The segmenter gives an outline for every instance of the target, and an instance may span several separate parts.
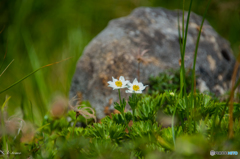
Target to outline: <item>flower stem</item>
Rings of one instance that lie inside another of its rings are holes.
[[[134,123],[134,118],[136,105],[136,93],[133,93],[133,98],[135,106],[134,107],[132,110],[133,112],[133,121]]]
[[[121,97],[120,93],[120,89],[118,89],[119,97],[121,107],[122,105]]]
[[[122,114],[125,121],[124,121],[127,126],[127,121],[125,116],[124,109],[125,108],[122,103],[120,91],[120,89],[118,89],[119,96],[120,104],[120,105],[122,109],[121,115]]]

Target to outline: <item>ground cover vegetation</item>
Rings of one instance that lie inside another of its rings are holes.
[[[130,79],[134,82],[127,81],[122,77],[109,81],[109,86],[113,88],[113,93],[118,93],[119,97],[119,103],[115,102],[114,107],[119,112],[106,117],[97,122],[94,110],[88,102],[77,98],[69,100],[63,95],[53,100],[51,109],[47,107],[50,94],[48,89],[52,89],[44,83],[44,66],[49,68],[61,65],[68,70],[71,66],[65,67],[63,66],[65,61],[58,60],[60,64],[58,62],[49,64],[41,67],[36,53],[39,46],[35,48],[29,32],[26,28],[21,31],[22,40],[27,50],[27,55],[32,61],[31,65],[34,70],[18,81],[4,84],[0,90],[1,95],[15,88],[21,89],[28,86],[32,73],[35,77],[35,83],[40,92],[39,94],[33,89],[27,92],[32,95],[22,97],[19,108],[22,114],[22,118],[16,115],[7,115],[8,109],[11,104],[8,102],[15,99],[12,97],[6,96],[1,107],[1,129],[0,148],[3,158],[192,158],[224,158],[229,156],[210,156],[210,150],[221,151],[240,151],[240,111],[238,101],[238,95],[234,93],[240,82],[240,80],[236,80],[237,62],[232,78],[232,87],[227,98],[220,100],[210,94],[198,92],[195,87],[195,66],[198,46],[202,25],[201,25],[195,51],[195,56],[193,63],[193,67],[188,75],[188,71],[184,67],[184,58],[187,36],[187,32],[189,20],[189,16],[186,23],[186,28],[179,31],[179,35],[184,41],[180,42],[181,62],[180,71],[162,73],[157,77],[150,77],[148,86],[144,85],[136,79]],[[24,10],[30,6],[35,7],[39,6],[34,3],[31,4],[27,3],[21,3],[20,14],[16,19],[16,21],[20,20],[30,10]],[[75,33],[81,37],[83,33],[75,30],[69,38],[69,42],[74,41],[79,38]],[[73,51],[76,57],[78,55],[79,49],[76,44],[72,44],[72,49],[66,48],[67,53]],[[183,2],[183,12],[186,5],[188,6],[188,15],[189,15],[192,8],[193,0]],[[11,63],[6,66],[0,64],[1,70],[0,79],[2,79]],[[203,17],[203,23],[209,8],[211,0],[207,2],[202,13]],[[122,98],[119,89],[126,89],[126,93],[131,93],[129,99]],[[66,77],[60,82],[63,86],[70,82],[69,77]],[[26,100],[26,98],[36,98],[37,95],[42,100]],[[35,109],[34,104],[40,102],[42,106]],[[125,108],[127,104],[132,108],[128,112]],[[26,82],[24,86],[16,86],[21,82]],[[62,53],[62,57],[67,60],[68,56]],[[147,93],[143,93],[145,89],[149,89]],[[15,50],[11,47],[10,52]],[[7,54],[3,54],[5,59]],[[13,46],[13,43],[7,45]],[[5,60],[4,64],[9,61]],[[70,88],[65,86],[64,89]]]

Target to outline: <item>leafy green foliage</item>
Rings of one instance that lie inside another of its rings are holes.
[[[128,103],[133,111],[134,110],[135,110],[137,106],[138,101],[140,100],[139,95],[138,95],[134,93],[133,92],[132,96],[129,97],[129,99]]]
[[[118,104],[116,101],[114,104],[115,105],[114,108],[123,114],[124,114],[125,106],[126,108],[126,100],[124,99],[123,98],[122,103]]]
[[[125,136],[125,132],[126,126],[119,124],[114,123],[109,117],[105,117],[102,121],[102,124],[98,123],[94,123],[93,126],[89,126],[86,130],[86,136],[94,138],[99,138],[105,140],[112,139],[110,140],[115,140],[116,142],[120,142],[123,138]]]
[[[128,100],[122,98],[120,103],[114,103],[115,107],[121,114],[111,114],[111,117],[106,117],[102,119],[100,123],[94,123],[94,119],[86,119],[74,111],[70,111],[64,116],[58,117],[54,117],[49,113],[45,115],[41,126],[34,132],[33,139],[31,133],[27,134],[22,127],[18,127],[18,133],[13,135],[6,131],[6,135],[0,140],[2,149],[8,146],[9,151],[17,151],[21,152],[21,157],[46,158],[127,158],[147,158],[151,155],[164,158],[188,158],[195,158],[196,155],[201,156],[205,156],[211,150],[225,150],[224,143],[232,141],[227,138],[229,123],[228,107],[225,108],[226,103],[218,100],[207,94],[195,93],[192,106],[188,105],[192,99],[191,93],[185,97],[181,97],[179,90],[164,90],[164,94],[150,88],[151,94],[147,95],[132,94]],[[233,117],[235,122],[233,126],[236,140],[240,137],[239,118],[240,109],[238,103],[234,103]],[[240,142],[232,142],[230,146],[234,149],[240,148]],[[125,110],[127,103],[131,106],[132,112]],[[83,107],[90,107],[89,102],[82,102]],[[174,88],[170,84],[165,88]],[[1,127],[8,127],[7,122]],[[169,124],[169,117],[171,117],[171,124]],[[3,122],[6,119],[2,118]]]
[[[118,124],[123,124],[131,122],[129,121],[132,120],[133,117],[132,113],[128,112],[126,112],[125,114],[124,112],[125,120],[122,114],[111,114],[112,118],[113,121]],[[126,123],[125,121],[126,119]]]
[[[159,95],[154,98],[153,98],[150,96],[146,96],[144,97],[140,100],[139,100],[136,110],[136,118],[139,120],[151,120],[153,122],[155,121],[155,117],[157,112],[161,105],[160,105],[162,101],[163,99],[164,101],[163,94],[159,94]]]
[[[161,94],[155,92],[151,95],[136,95],[136,97],[131,96],[128,102],[135,105],[135,114],[129,111],[118,114],[111,114],[111,117],[106,117],[102,119],[100,123],[93,123],[93,120],[86,121],[80,116],[76,119],[76,112],[70,110],[67,115],[59,118],[54,118],[49,114],[45,115],[42,125],[35,133],[33,138],[27,142],[23,138],[26,132],[21,129],[19,135],[5,135],[9,150],[23,153],[20,157],[47,158],[139,158],[147,158],[152,155],[164,158],[186,158],[194,158],[198,155],[202,159],[211,150],[226,150],[225,143],[231,141],[227,138],[228,134],[229,120],[228,114],[224,115],[220,122],[220,117],[223,112],[224,104],[214,100],[209,95],[197,93],[194,96],[194,107],[190,107],[187,112],[186,100],[190,100],[190,94],[185,98],[180,98],[180,94],[175,91],[167,91]],[[236,114],[234,117],[234,127],[235,139],[240,138],[239,118]],[[174,127],[170,125],[166,126],[167,117],[171,116],[175,113],[176,120],[173,122]],[[232,150],[240,148],[240,142],[230,142]],[[76,127],[72,126],[76,123],[86,123],[88,127]],[[239,112],[238,104],[235,103],[234,114]],[[116,104],[120,109],[120,104]],[[164,120],[158,120],[159,117]],[[127,103],[123,102],[124,106]]]
[[[150,86],[149,93],[151,94],[155,91],[159,92],[160,93],[164,93],[166,89],[167,90],[176,90],[180,91],[180,84],[179,86],[180,80],[180,71],[178,70],[168,70],[170,71],[163,72],[158,75],[159,76],[153,77],[153,76],[149,78]],[[190,70],[186,72],[185,77],[187,87],[187,91],[188,93],[191,89],[190,87],[191,85],[191,81]]]
[[[155,141],[156,139],[154,140],[152,139],[160,133],[161,126],[160,128],[160,125],[159,127],[157,123],[153,123],[149,120],[146,121],[140,121],[134,122],[131,128],[130,129],[131,134],[130,132],[129,134],[131,139],[135,139],[140,138],[148,137],[149,140],[151,140]]]

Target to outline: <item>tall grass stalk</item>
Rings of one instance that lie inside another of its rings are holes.
[[[28,31],[24,30],[22,33],[22,34],[26,48],[27,48],[27,52],[32,66],[33,70],[35,70],[40,67],[40,63],[36,52],[31,39],[31,36]],[[39,72],[35,74],[34,73],[37,84],[37,85],[39,89],[41,98],[43,102],[44,106],[40,107],[42,108],[40,109],[47,110],[47,108],[49,92],[45,83],[44,76],[42,73],[43,72]]]
[[[185,98],[186,96],[186,90],[185,75],[185,71],[184,62],[185,52],[187,39],[188,27],[189,23],[190,15],[192,4],[192,0],[190,2],[188,13],[186,25],[185,32],[185,36],[184,34],[184,30],[183,33],[184,37],[183,35],[184,42],[183,40],[182,54],[181,63],[181,68],[183,80],[183,89]],[[184,11],[182,17],[183,19],[183,24],[182,24],[184,28]]]
[[[196,82],[195,77],[195,70],[197,55],[198,48],[201,35],[203,24],[206,17],[207,11],[209,7],[211,0],[209,0],[203,16],[200,28],[198,35],[195,49],[194,56],[193,66],[192,73],[192,79],[191,83],[192,83],[191,87],[191,91],[190,106],[192,106],[192,117],[194,117],[194,96],[195,80]],[[195,126],[195,122],[194,120],[194,124]],[[194,130],[195,132],[195,127]]]
[[[180,46],[181,62],[180,77],[180,95],[182,99],[183,95],[184,83],[185,79],[184,81],[185,76],[183,75],[185,75],[184,72],[181,71],[184,69],[184,57],[183,48],[184,42],[183,44],[184,34],[184,5],[185,1],[184,3],[185,0],[183,0],[182,16],[182,37],[180,37],[180,23],[179,26],[179,32]],[[182,66],[183,64],[183,68],[182,70]]]
[[[0,75],[0,78],[2,76],[4,72],[5,72],[12,63],[14,60],[14,58],[3,71]]]
[[[234,92],[236,89],[240,84],[240,78],[239,78],[234,86],[234,88],[233,86],[231,92],[230,96],[226,102],[223,110],[221,116],[220,114],[219,124],[218,122],[218,127],[222,126],[221,125],[221,122],[223,118],[226,111],[228,104],[229,106],[230,98],[234,96]],[[240,54],[239,52],[238,61],[240,61]]]
[[[182,38],[180,32],[179,14],[178,12],[178,32],[179,38],[180,52],[181,58],[180,75],[180,98],[185,98],[185,102],[187,109],[187,114],[189,114],[189,111],[187,101],[186,87],[185,78],[185,70],[184,63],[185,51],[187,35],[188,26],[190,14],[192,4],[192,0],[191,0],[189,8],[187,22],[186,26],[186,30],[184,32],[184,6],[185,0],[183,0],[182,18]],[[172,119],[172,131],[173,141],[175,145],[175,141],[174,124],[174,119],[176,108],[175,110]],[[184,34],[185,32],[185,36]]]
[[[1,91],[0,90],[0,94],[1,94],[11,88],[19,83],[33,74],[38,71],[44,68],[58,63],[62,62],[71,58],[72,57],[65,59],[61,61],[49,64],[41,67],[30,73],[21,79],[17,81],[8,87]]]
[[[182,40],[183,38],[181,36],[180,26],[179,17],[179,10],[178,13],[178,29],[179,43],[181,56],[182,58]],[[181,72],[180,73],[180,95],[179,93],[180,98],[183,98],[183,93],[182,95],[183,91],[183,78]],[[174,123],[173,123],[175,115],[176,107],[172,118],[172,130],[174,130]],[[173,131],[172,132],[174,142],[175,144],[175,135]],[[181,118],[180,120],[182,121],[180,122],[184,123],[184,121],[185,120]],[[185,130],[185,125],[183,124],[183,128],[182,126],[184,132]],[[184,14],[184,9],[183,12]],[[184,28],[183,31],[184,33]]]
[[[184,29],[184,0],[183,1],[183,6],[182,23],[182,34],[183,38],[181,39],[185,39],[183,41],[181,55],[181,60],[180,77],[181,80],[180,85],[180,89],[181,87],[180,91],[182,92],[183,90],[183,94],[181,92],[180,97],[182,98],[183,96],[184,95],[186,107],[187,107],[187,112],[188,116],[190,116],[189,113],[189,108],[187,98],[186,87],[185,76],[185,72],[184,61],[186,45],[188,29],[189,19],[190,19],[190,15],[192,4],[192,0],[190,2],[189,8],[188,10],[188,14],[187,18],[185,32]],[[191,124],[192,126],[191,122],[192,124],[191,117],[188,123],[190,129],[191,131]]]
[[[184,14],[185,16],[184,11],[185,11],[184,8],[185,0],[183,0],[182,14],[182,41],[181,41],[183,44],[183,40],[185,36],[184,35],[184,27],[185,29],[184,20]],[[181,48],[182,50],[181,51],[181,55],[183,55],[183,47]]]
[[[229,138],[233,138],[234,137],[233,126],[233,110],[234,94],[234,87],[235,83],[238,70],[239,64],[239,62],[238,62],[240,59],[240,53],[239,51],[238,59],[236,61],[234,68],[233,75],[232,73],[231,86],[232,87],[231,90],[230,97],[229,112]]]
[[[7,97],[1,108],[1,128],[2,134],[3,148],[3,152],[7,153],[8,151],[7,142],[6,133],[5,124],[4,113],[4,109],[8,101],[11,97]],[[7,155],[5,155],[5,158],[7,158]]]
[[[182,54],[182,39],[180,31],[180,27],[179,16],[179,10],[178,13],[178,32],[179,40],[180,52],[181,56]],[[180,93],[182,92],[181,90]],[[181,87],[180,89],[182,89]],[[180,84],[181,84],[181,83],[180,82]]]
[[[40,68],[32,72],[21,79],[17,81],[8,87],[1,91],[0,90],[0,94],[1,94],[14,86],[19,83],[33,74],[43,68],[43,67]]]

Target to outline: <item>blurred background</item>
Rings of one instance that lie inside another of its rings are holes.
[[[42,119],[51,106],[53,97],[60,95],[64,98],[68,98],[68,94],[70,87],[72,77],[75,71],[76,64],[84,48],[90,41],[94,37],[105,28],[110,20],[129,15],[133,9],[141,6],[156,7],[162,7],[173,10],[176,9],[182,9],[184,3],[180,0],[86,0],[43,0],[39,1],[29,0],[0,0],[0,65],[3,63],[3,67],[0,74],[7,65],[14,59],[14,61],[7,70],[0,78],[0,91],[12,84],[34,70],[42,66],[71,57],[71,59],[43,69],[39,71],[14,87],[5,92],[0,95],[0,105],[2,105],[7,95],[11,96],[7,109],[10,115],[15,113],[20,114],[24,113],[27,117],[32,111],[35,119]],[[216,31],[230,42],[235,56],[236,57],[239,51],[240,39],[240,0],[212,0],[207,16],[207,19]],[[203,16],[208,1],[206,0],[193,0],[192,11]],[[185,0],[184,10],[188,10],[190,0]],[[3,61],[6,52],[7,52],[5,60]]]

